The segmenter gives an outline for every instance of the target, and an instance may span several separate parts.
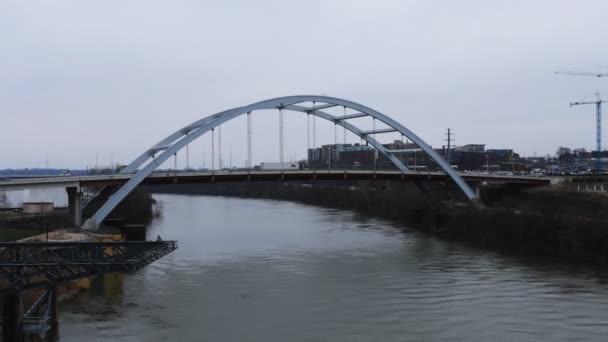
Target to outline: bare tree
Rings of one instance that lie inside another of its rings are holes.
[[[8,208],[12,205],[11,204],[6,193],[7,192],[0,191],[0,208]]]
[[[572,153],[572,151],[570,148],[566,147],[562,147],[560,146],[557,151],[556,154],[558,158],[562,156],[568,155]]]
[[[585,148],[577,148],[573,150],[573,152],[576,156],[580,157],[584,156],[587,152]]]

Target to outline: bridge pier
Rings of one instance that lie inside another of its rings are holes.
[[[22,297],[21,292],[16,291],[16,292],[7,294],[4,296],[3,305],[2,339],[2,341],[23,341],[23,336],[21,325],[24,313]]]
[[[57,302],[57,284],[52,284],[50,288],[50,294],[48,306],[48,315],[50,319],[49,323],[50,325],[50,329],[53,330],[57,328],[58,326]]]
[[[68,208],[69,222],[72,226],[76,227],[80,227],[82,223],[82,218],[81,213],[82,209],[82,205],[81,201],[82,197],[82,193],[78,187],[67,187],[66,189],[68,196]]]

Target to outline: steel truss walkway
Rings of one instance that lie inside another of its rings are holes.
[[[56,301],[57,297],[57,283],[68,280],[77,279],[108,272],[134,272],[177,249],[177,241],[164,241],[139,242],[8,242],[0,243],[0,292],[4,293],[4,316],[0,320],[2,328],[2,340],[21,341],[26,335],[43,338],[47,332],[57,325]],[[22,309],[21,291],[36,287],[46,287],[45,291],[31,307],[23,313]]]
[[[13,242],[0,243],[0,284],[5,290],[18,291],[35,287],[50,286],[61,281],[78,279],[97,274],[109,272],[134,272],[157,260],[178,248],[176,241],[151,241],[149,242],[29,242],[25,243]]]

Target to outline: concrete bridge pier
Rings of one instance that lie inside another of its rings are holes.
[[[50,319],[50,323],[49,321],[51,331],[52,330],[56,330],[58,326],[57,300],[57,284],[53,284],[50,288],[51,293],[50,294],[48,305],[48,315]]]
[[[69,223],[74,227],[80,228],[82,222],[82,218],[81,214],[82,210],[82,193],[78,187],[67,187],[66,189],[68,196],[68,205]]]
[[[22,322],[24,311],[21,292],[13,292],[5,295],[3,299],[3,312],[2,335],[2,341],[23,341]]]

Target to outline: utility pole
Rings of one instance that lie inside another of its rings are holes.
[[[451,132],[451,128],[447,128],[447,134],[446,132],[447,139],[444,140],[447,141],[447,146],[446,159],[449,165],[451,165],[451,154],[452,142],[454,141],[452,138],[454,134]]]

